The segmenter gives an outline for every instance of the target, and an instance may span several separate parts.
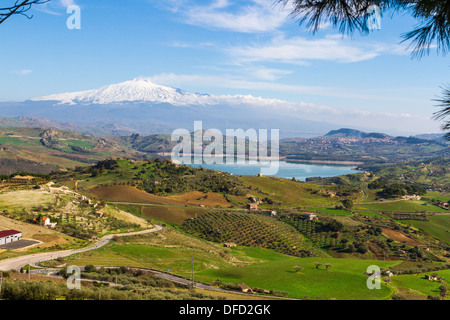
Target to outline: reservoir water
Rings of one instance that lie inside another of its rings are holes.
[[[355,169],[355,165],[320,164],[312,163],[304,163],[280,161],[279,164],[279,170],[274,176],[282,178],[290,179],[294,178],[300,181],[304,181],[308,178],[313,177],[330,177],[358,173]],[[233,164],[211,164],[213,165],[204,164],[200,165],[196,164],[190,164],[191,166],[198,167],[202,167],[206,169],[211,169],[230,173],[234,175],[255,176],[261,172],[261,166],[253,164],[239,164],[235,163]]]

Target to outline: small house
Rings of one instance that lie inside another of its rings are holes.
[[[58,223],[52,223],[49,217],[43,217],[40,223],[41,226],[44,226],[50,228],[55,228],[57,224]]]
[[[267,213],[271,216],[273,217],[277,215],[277,212],[273,210],[269,210]]]
[[[227,243],[224,243],[224,247],[229,248],[238,246],[235,244],[237,243],[231,242]]]
[[[308,212],[306,212],[303,214],[303,218],[304,220],[313,221],[318,219],[317,215],[314,213]]]
[[[91,199],[90,199],[87,197],[82,195],[80,198],[81,202],[87,204],[91,204]]]
[[[244,284],[238,284],[238,285],[243,293],[253,293],[253,291],[248,285]]]
[[[425,275],[425,279],[429,280],[430,281],[439,281],[438,277],[436,276],[429,275]]]
[[[247,204],[247,209],[251,211],[255,211],[258,210],[258,204],[256,203],[250,203],[252,204]]]
[[[96,210],[95,215],[101,218],[104,216],[104,212],[102,211],[97,211]]]

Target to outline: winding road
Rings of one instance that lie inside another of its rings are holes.
[[[69,256],[75,254],[97,249],[100,248],[108,243],[115,237],[131,236],[135,235],[146,234],[161,231],[163,227],[155,224],[155,228],[147,230],[129,233],[115,234],[110,235],[106,236],[91,246],[82,249],[78,249],[41,253],[35,254],[6,259],[0,261],[0,270],[7,271],[11,270],[15,270],[19,271],[23,267],[28,264],[34,266],[41,262]]]
[[[41,253],[6,259],[0,261],[0,270],[6,271],[13,270],[19,271],[22,267],[28,265],[36,267],[38,263],[72,255],[98,249],[110,242],[115,237],[131,236],[156,232],[163,230],[163,226],[155,225],[155,228],[137,232],[117,234],[114,234],[106,236],[91,246],[81,249],[77,249],[44,253]],[[187,286],[191,284],[190,280],[183,277],[160,271],[149,269],[155,276],[177,283]],[[216,292],[228,293],[245,296],[251,296],[255,297],[257,295],[246,293],[233,291],[211,286],[207,284],[196,281],[193,287],[200,289],[218,291]],[[49,272],[48,276],[62,278],[56,274],[59,269],[52,268],[46,268]],[[297,299],[265,295],[261,298],[288,300],[299,300]]]

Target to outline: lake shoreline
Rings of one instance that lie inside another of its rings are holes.
[[[355,164],[334,163],[313,163],[306,161],[292,161],[280,160],[277,164],[272,163],[272,169],[276,170],[276,172],[269,174],[272,170],[267,171],[265,175],[288,179],[294,178],[300,181],[306,181],[307,178],[316,177],[323,177],[321,178],[333,177],[357,173],[360,172]],[[225,172],[239,176],[259,176],[263,174],[263,168],[270,168],[269,166],[259,164],[243,164],[236,163],[232,164],[187,164],[194,167],[201,167],[205,169],[210,169]]]
[[[293,159],[288,159],[285,157],[280,158],[280,160],[285,160],[283,161],[294,163],[298,162],[303,163],[309,163],[328,164],[347,165],[354,165],[356,166],[365,164],[363,163],[365,162],[350,161],[330,160],[313,160]]]

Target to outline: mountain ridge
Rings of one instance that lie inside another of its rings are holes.
[[[287,103],[286,101],[256,97],[249,95],[213,95],[187,92],[181,89],[156,84],[146,78],[135,78],[135,79],[114,84],[107,85],[96,89],[82,91],[54,94],[30,99],[30,101],[58,101],[58,104],[66,104],[70,105],[81,104],[108,104],[137,102],[168,103],[178,106],[196,105],[199,106],[210,106],[224,103],[233,104],[250,104],[261,103],[265,104],[282,103]]]
[[[347,128],[339,128],[341,129],[329,131],[325,136],[326,137],[332,137],[353,138],[374,138],[379,139],[390,138],[394,138],[391,136],[383,133],[375,132],[367,133],[359,130]]]

